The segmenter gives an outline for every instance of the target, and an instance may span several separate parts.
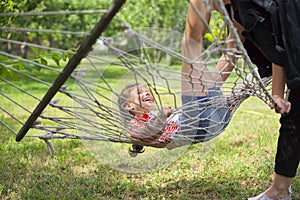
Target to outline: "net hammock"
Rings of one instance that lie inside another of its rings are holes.
[[[220,14],[214,13],[222,19],[219,24],[207,24],[198,10],[196,15],[207,25],[207,43],[198,57],[190,58],[182,53],[181,46],[183,34],[172,30],[156,28],[134,29],[115,15],[124,2],[116,0],[108,10],[84,11],[65,11],[34,13],[1,13],[0,17],[29,18],[33,21],[38,16],[92,15],[102,16],[91,32],[75,31],[69,30],[31,29],[27,27],[16,27],[12,24],[2,27],[0,41],[3,46],[13,46],[16,50],[0,49],[0,67],[1,71],[0,82],[0,108],[2,113],[0,119],[1,124],[15,134],[18,142],[24,137],[38,137],[46,142],[50,150],[55,151],[50,139],[76,139],[130,144],[171,149],[182,146],[211,140],[223,132],[241,103],[250,96],[255,96],[267,104],[274,101],[269,92],[270,78],[260,78],[256,68],[250,60],[226,10],[221,1],[216,1]],[[64,37],[73,37],[82,42],[77,51],[75,46],[62,47],[54,42],[40,43],[33,39],[23,37],[27,32],[47,34],[47,38]],[[100,37],[103,31],[112,20],[119,21],[121,32],[111,37]],[[223,69],[216,72],[216,65],[221,62],[227,63]],[[51,55],[50,60],[44,59],[42,55]],[[231,40],[226,40],[228,33],[232,34]],[[232,66],[232,71],[226,71],[226,66]],[[227,81],[222,81],[222,76],[228,76]],[[25,51],[35,56],[23,55]],[[235,46],[228,48],[229,42]],[[63,69],[56,65],[66,65]],[[182,62],[187,66],[183,70]],[[207,5],[210,10],[213,5]]]

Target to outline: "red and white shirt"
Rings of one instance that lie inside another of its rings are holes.
[[[164,122],[160,121],[159,120],[156,116],[148,113],[144,113],[143,115],[138,115],[130,121],[129,131],[130,130],[131,137],[144,142],[152,142],[167,143],[171,142],[172,139],[174,135],[178,131],[179,127],[179,119],[180,115],[178,114],[173,114],[168,117]]]

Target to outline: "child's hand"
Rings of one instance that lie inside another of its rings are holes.
[[[173,111],[172,107],[164,107],[163,110],[164,108],[164,113],[166,118],[167,118],[171,115]]]
[[[290,113],[289,112],[291,108],[291,103],[286,100],[283,98],[279,96],[275,95],[273,97],[276,103],[276,105],[272,104],[270,104],[271,109],[275,109],[275,112],[278,113],[282,114],[286,113]]]
[[[165,120],[166,119],[171,115],[173,111],[172,107],[164,107],[162,111],[158,113],[158,118],[162,119],[160,120]]]

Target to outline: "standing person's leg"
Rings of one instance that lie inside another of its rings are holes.
[[[299,114],[300,106],[300,88],[291,91],[289,99],[289,102],[291,102],[291,111],[287,114],[282,115],[280,122],[281,122],[280,135],[278,140],[278,144],[275,162],[275,173],[273,182],[270,188],[260,195],[256,197],[250,198],[248,200],[257,200],[270,198],[275,200],[283,198],[287,200],[291,198],[291,194],[290,187],[292,183],[292,178],[295,177],[299,163],[300,157],[300,147],[299,149],[300,141],[300,112]]]
[[[289,193],[289,189],[288,189],[292,182],[292,178],[295,177],[299,163],[300,155],[300,147],[299,149],[300,141],[300,112],[299,114],[300,106],[300,98],[299,91],[300,93],[300,88],[291,90],[289,101],[292,105],[291,110],[288,114],[282,115],[280,122],[281,122],[280,135],[278,141],[278,145],[275,163],[275,174],[273,184],[269,190],[265,193],[268,194],[273,195],[277,193],[285,195]]]
[[[265,191],[264,194],[268,197],[275,200],[280,199],[285,199],[287,200],[291,198],[291,196],[290,187],[292,182],[292,178],[291,177],[283,176],[279,174],[275,173],[274,177],[273,182],[270,188]]]

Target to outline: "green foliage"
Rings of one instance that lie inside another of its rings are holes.
[[[187,6],[187,2],[183,1],[176,2],[171,0],[155,1],[142,0],[140,1],[128,0],[119,14],[119,18],[129,23],[135,29],[150,27],[156,27],[174,29],[178,31],[183,32]],[[0,20],[0,24],[5,27],[11,27],[44,30],[61,30],[87,32],[91,30],[100,18],[100,15],[79,15],[45,15],[25,17],[12,16],[2,17]],[[4,13],[13,13],[36,12],[79,10],[100,9],[106,9],[110,2],[109,0],[85,1],[79,0],[75,0],[71,3],[67,0],[50,0],[46,1],[38,0],[10,0],[1,2],[0,11]],[[2,31],[0,34],[1,37],[13,40],[22,41],[64,49],[77,48],[81,43],[84,38],[83,36],[76,36],[57,34],[51,34],[40,32],[14,32]],[[67,61],[69,55],[54,51],[48,51],[44,53],[39,49],[32,47],[30,53],[34,53],[29,57],[35,62],[47,65],[49,60],[53,60],[56,66],[60,66],[61,61]],[[16,68],[31,71],[39,68],[34,65],[20,61],[14,60],[8,63],[4,57],[0,57],[0,62]],[[124,31],[120,20],[114,20],[103,34],[103,36],[111,36]],[[12,76],[13,73],[2,67],[0,67],[0,76]],[[1,45],[0,50],[6,51],[6,45]]]
[[[32,50],[34,54],[34,58],[33,61],[40,64],[48,66],[49,64],[54,67],[61,67],[61,62],[67,62],[72,56],[72,54],[66,52],[62,52],[53,50],[49,51],[40,51],[35,47],[31,47],[31,51]],[[54,65],[50,63],[52,62],[51,61],[55,63]]]
[[[54,50],[45,52],[46,51],[40,51],[35,47],[31,47],[33,54],[30,62],[25,61],[21,60],[13,59],[3,55],[0,55],[0,76],[4,78],[12,79],[14,80],[18,78],[18,73],[16,72],[12,69],[10,68],[13,68],[20,71],[31,72],[34,70],[38,71],[42,70],[40,65],[56,67],[57,68],[64,66],[60,64],[65,63],[70,59],[72,55],[70,53],[55,51]]]
[[[132,0],[128,0],[118,14],[117,18],[114,19],[102,36],[111,36],[124,32],[122,21],[126,21],[133,29],[148,28],[152,27],[169,29],[183,33],[184,31],[188,3],[187,1],[159,0],[142,0],[138,1]],[[90,32],[102,15],[75,14],[77,15],[42,15],[25,17],[21,16],[13,16],[1,17],[0,21],[0,25],[6,27],[11,27],[44,30],[54,30],[61,31],[61,30],[81,32]],[[51,11],[69,11],[78,10],[107,9],[112,0],[103,0],[89,1],[75,0],[71,3],[67,0],[49,0],[45,1],[39,0],[9,0],[1,2],[0,11],[4,13],[44,12]],[[16,32],[2,31],[0,34],[1,37],[13,40],[23,41],[31,43],[63,49],[78,48],[85,36],[81,35],[50,34],[43,32]],[[60,63],[60,59],[65,60],[64,56],[56,52],[51,52],[49,56],[59,67]],[[220,15],[214,15],[211,19],[211,24],[215,25],[219,24],[221,19]],[[204,41],[205,46],[212,42],[212,35],[207,34]],[[42,54],[38,62],[45,64],[48,59],[44,59]],[[6,45],[1,45],[0,50],[6,51]],[[28,69],[30,65],[24,63],[24,67]],[[158,55],[158,60],[162,58]],[[213,30],[215,33],[219,30]],[[173,64],[171,59],[170,64]],[[37,56],[36,52],[33,53]]]
[[[32,29],[47,30],[59,30],[89,32],[99,19],[99,15],[89,15],[79,14],[77,15],[47,15],[24,17],[2,17],[0,22],[2,26],[13,27],[20,27]],[[93,9],[103,9],[108,7],[108,1],[99,0],[97,1],[87,1],[75,0],[71,3],[66,0],[59,0],[61,1],[51,0],[46,1],[38,0],[11,0],[1,3],[0,11],[7,13],[39,12],[56,11],[90,10]],[[1,34],[2,37],[23,41],[42,44],[45,45],[50,44],[59,48],[76,48],[83,39],[83,36],[76,36],[56,34],[52,34],[37,32],[8,33],[3,31]]]
[[[121,18],[130,23],[132,27],[137,28],[145,28],[152,27],[167,28],[181,32],[183,32],[185,24],[185,18],[187,10],[188,5],[187,1],[183,1],[161,0],[160,1],[154,0],[142,0],[138,1],[132,0],[128,0],[120,13]]]
[[[136,29],[143,27],[156,27],[174,29],[183,33],[185,17],[187,8],[187,2],[183,1],[173,1],[169,0],[157,1],[142,0],[140,1],[128,0],[122,10],[119,14],[120,18],[127,22]],[[82,15],[78,14],[78,15],[37,16],[27,17],[3,17],[0,22],[2,26],[17,27],[24,27],[34,29],[69,30],[67,31],[85,31],[89,32],[100,18],[99,15]],[[85,1],[79,0],[75,0],[71,3],[67,0],[52,0],[44,1],[28,0],[24,1],[20,0],[10,0],[6,2],[2,2],[0,10],[4,13],[42,12],[51,11],[85,10],[92,9],[106,9],[110,2],[109,0]],[[17,39],[23,41],[29,41],[31,42],[35,40],[43,44],[54,42],[58,45],[64,45],[58,48],[67,47],[77,47],[82,40],[82,37],[76,36],[56,35],[54,34],[50,36],[46,33],[33,32],[33,33],[12,34],[11,39]],[[106,36],[110,36],[118,33],[122,28],[120,21],[115,20],[104,34]],[[6,33],[1,34],[4,38]]]

